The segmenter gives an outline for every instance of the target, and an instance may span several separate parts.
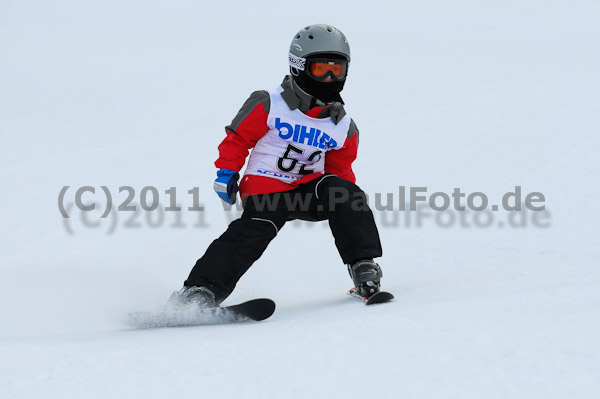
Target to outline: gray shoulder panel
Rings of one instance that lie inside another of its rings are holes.
[[[358,129],[356,124],[353,119],[351,119],[347,135],[348,139],[351,139],[354,135],[355,133],[357,136],[357,142],[358,144],[359,136],[359,129]]]
[[[264,107],[266,113],[270,113],[270,96],[267,90],[263,90],[253,92],[250,96],[245,102],[234,118],[231,124],[225,127],[226,131],[234,131],[238,128],[241,123],[256,107],[258,105],[262,103]]]

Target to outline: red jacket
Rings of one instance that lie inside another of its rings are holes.
[[[227,136],[219,146],[219,157],[215,162],[215,166],[220,169],[228,169],[239,172],[244,165],[249,152],[269,129],[267,122],[270,104],[270,98],[267,91],[257,91],[252,94],[242,107],[230,125],[226,127]],[[355,183],[356,179],[351,166],[357,155],[358,139],[358,131],[356,124],[351,121],[348,136],[341,149],[325,152],[325,173],[330,173]],[[328,108],[334,107],[337,113],[341,111],[340,119],[345,113],[341,104],[321,104],[310,107],[310,103],[316,101],[297,87],[290,78],[286,77],[282,85],[285,91],[281,94],[290,109],[298,108],[307,115],[314,118],[333,117],[334,111]],[[311,173],[291,183],[287,183],[272,177],[255,175],[247,175],[242,178],[239,189],[242,198],[251,195],[287,191],[323,175],[320,173]]]

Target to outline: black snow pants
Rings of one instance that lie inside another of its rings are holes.
[[[355,184],[331,174],[327,174],[289,191],[277,193],[255,195],[247,197],[243,203],[244,211],[240,218],[232,222],[224,233],[211,243],[203,257],[197,261],[184,285],[189,286],[205,286],[214,292],[219,302],[223,301],[233,290],[239,279],[262,254],[268,245],[287,221],[297,219],[314,221],[328,220],[339,254],[345,264],[351,264],[359,260],[380,257],[382,252],[378,231],[371,211],[368,206],[364,192]]]

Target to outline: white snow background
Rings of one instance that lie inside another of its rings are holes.
[[[598,170],[600,166],[600,4],[596,1],[359,1],[341,2],[66,1],[1,0],[0,5],[0,211],[0,398],[350,398],[597,398],[600,394],[600,245],[598,231]],[[421,226],[384,224],[385,211],[377,213],[383,245],[384,288],[397,295],[393,303],[368,308],[344,294],[351,284],[326,225],[287,225],[241,282],[227,304],[258,297],[272,297],[279,305],[273,317],[261,323],[141,331],[129,330],[125,322],[128,311],[156,309],[178,288],[208,244],[225,230],[228,219],[212,189],[218,145],[229,122],[252,90],[275,88],[287,72],[287,49],[295,32],[311,22],[337,25],[349,39],[353,55],[343,99],[361,131],[359,157],[354,166],[359,185],[368,193],[396,193],[399,186],[426,186],[431,191],[486,192],[492,203],[519,184],[524,192],[541,191],[546,199],[545,227],[508,225],[440,227],[431,216]],[[110,232],[111,217],[101,220],[99,211],[87,216],[98,227],[86,227],[74,209],[68,226],[57,208],[60,188],[70,186],[66,199],[72,201],[77,186],[96,186],[97,195],[86,194],[85,199],[103,201],[100,186],[108,186],[119,204],[126,196],[117,187],[131,185],[139,195],[143,186],[156,186],[165,205],[164,190],[176,186],[180,203],[191,206],[187,190],[197,186],[206,211],[204,225],[196,229],[197,212],[182,212],[184,228],[173,228],[173,215],[138,214],[132,227],[126,226],[130,214],[118,213],[115,231]]]

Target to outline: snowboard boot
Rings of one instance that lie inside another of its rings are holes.
[[[205,287],[197,286],[192,286],[188,287],[184,286],[178,291],[173,292],[169,300],[167,305],[177,308],[186,308],[191,307],[210,308],[217,307],[218,305],[215,298],[215,295],[212,291]]]
[[[353,265],[348,265],[348,270],[355,286],[355,293],[364,298],[367,298],[380,291],[380,280],[382,276],[382,272],[380,266],[371,259],[357,261]]]

